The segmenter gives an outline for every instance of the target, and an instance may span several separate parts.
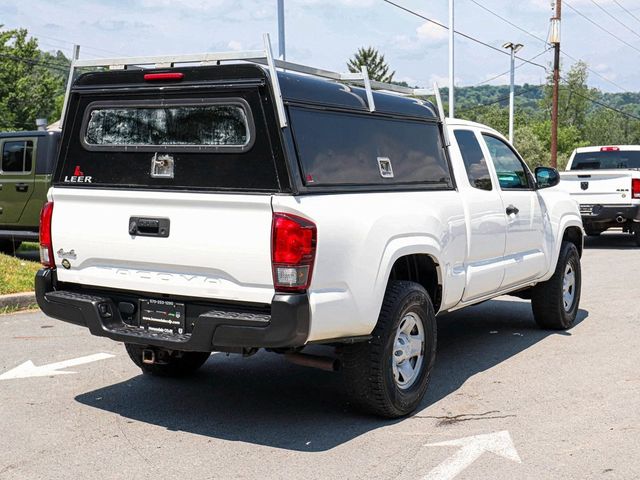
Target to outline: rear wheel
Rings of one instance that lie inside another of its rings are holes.
[[[343,351],[343,369],[347,390],[353,404],[365,411],[386,417],[393,418],[404,416],[415,410],[424,396],[435,360],[436,346],[436,323],[434,310],[430,297],[424,288],[416,283],[404,281],[393,281],[387,289],[378,322],[372,334],[372,339],[368,342],[346,346]]]
[[[633,225],[633,230],[632,230],[634,237],[636,245],[636,246],[640,247],[640,223],[638,222],[634,222]]]
[[[573,324],[577,315],[581,291],[581,275],[580,258],[576,246],[569,242],[563,242],[554,274],[548,281],[540,283],[532,289],[532,306],[535,320],[541,328],[562,330],[570,328]]]
[[[129,343],[125,345],[128,354],[133,362],[146,374],[167,377],[183,377],[193,373],[201,367],[206,362],[210,355],[210,352],[198,352],[172,351],[161,349],[152,349],[154,358],[152,363],[145,363],[143,360],[143,352],[151,348]]]

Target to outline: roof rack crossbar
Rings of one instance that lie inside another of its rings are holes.
[[[180,64],[196,64],[204,65],[215,64],[219,62],[242,61],[266,66],[269,70],[271,86],[275,96],[276,108],[280,125],[284,129],[287,125],[287,117],[276,70],[281,69],[355,85],[365,88],[368,107],[371,112],[375,111],[373,90],[408,96],[429,96],[438,93],[436,84],[434,90],[419,88],[413,88],[370,79],[367,69],[363,66],[361,72],[351,73],[341,73],[277,59],[273,58],[269,34],[265,33],[263,37],[265,50],[236,51],[213,53],[205,53],[181,55],[169,55],[138,57],[131,57],[96,59],[79,59],[80,46],[74,46],[74,55],[71,61],[70,71],[60,123],[62,125],[76,69],[82,68],[136,69],[145,68],[170,68]],[[439,116],[444,121],[440,96],[436,95]]]
[[[248,60],[260,58],[266,58],[265,51],[259,50],[254,51],[209,53],[188,54],[184,55],[166,55],[158,56],[91,59],[78,60],[75,64],[75,68],[90,67],[103,67],[108,68],[114,66],[135,66],[165,64],[179,64],[225,61],[242,60]]]

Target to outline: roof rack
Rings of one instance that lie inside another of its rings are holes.
[[[269,34],[265,32],[263,36],[264,44],[264,50],[259,50],[236,52],[206,53],[195,54],[93,59],[79,60],[80,47],[75,45],[73,54],[60,123],[62,126],[76,69],[91,67],[107,68],[111,70],[118,70],[148,68],[171,68],[178,64],[189,64],[196,63],[202,65],[218,64],[222,62],[241,61],[263,65],[269,69],[271,86],[275,96],[277,112],[281,128],[287,127],[287,118],[276,69],[286,70],[364,87],[366,92],[368,108],[373,113],[376,109],[373,94],[374,90],[397,94],[405,96],[420,96],[435,95],[438,106],[438,113],[441,121],[445,121],[443,110],[438,88],[434,83],[434,90],[407,87],[373,80],[369,78],[368,71],[364,65],[359,73],[341,73],[325,70],[285,61],[274,59]]]

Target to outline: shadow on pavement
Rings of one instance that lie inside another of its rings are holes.
[[[238,441],[297,451],[323,451],[331,449],[365,433],[397,422],[361,415],[351,410],[343,389],[341,375],[288,364],[280,355],[261,353],[248,359],[220,354],[215,354],[195,376],[181,380],[165,379],[139,375],[129,380],[76,396],[76,400],[82,404],[118,414],[126,418],[174,430],[232,441]],[[439,318],[439,353],[430,388],[421,409],[454,392],[470,377],[502,362],[549,336],[557,333],[538,330],[533,320],[529,302],[496,300]],[[578,322],[587,317],[587,312],[580,310]],[[496,329],[500,334],[489,334]]]
[[[615,250],[621,250],[638,249],[633,235],[626,233],[622,233],[619,231],[606,232],[598,236],[586,236],[584,243],[585,248],[590,249]]]
[[[539,329],[534,321],[530,302],[508,298],[509,300],[494,300],[442,316],[438,320],[438,355],[433,376],[422,407],[432,404],[454,392],[469,378],[480,372],[487,370],[534,345],[551,335],[571,336],[571,331],[552,331]],[[588,317],[588,311],[579,309],[574,328]]]

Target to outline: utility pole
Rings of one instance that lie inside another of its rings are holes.
[[[455,30],[454,25],[454,0],[449,0],[449,87],[448,91],[449,107],[449,117],[454,119],[455,105],[454,82],[454,41]]]
[[[551,20],[551,25],[549,41],[554,47],[553,85],[552,104],[551,133],[551,166],[557,169],[557,150],[558,128],[558,113],[560,70],[560,33],[561,11],[561,0],[555,0],[555,15]]]
[[[503,48],[510,50],[510,83],[509,106],[509,142],[513,144],[514,138],[514,90],[515,68],[515,55],[519,50],[523,48],[523,44],[515,44],[511,42],[503,44]]]
[[[279,54],[279,58],[284,61],[286,60],[285,43],[285,29],[284,6],[284,0],[278,0],[277,3],[278,30],[278,38]]]

